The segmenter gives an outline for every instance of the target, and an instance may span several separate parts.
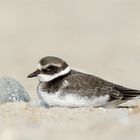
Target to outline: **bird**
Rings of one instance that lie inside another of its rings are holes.
[[[81,72],[70,68],[70,66],[63,60],[57,57],[51,56],[47,56],[43,58],[38,62],[37,66],[37,70],[32,73],[28,75],[28,78],[38,77],[39,83],[37,87],[37,93],[40,100],[40,104],[45,107],[67,107],[71,108],[80,107],[117,107],[124,102],[140,97],[140,90],[137,90],[129,88],[116,84],[109,82],[108,81],[93,75]]]

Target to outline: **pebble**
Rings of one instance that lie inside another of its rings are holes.
[[[0,104],[6,103],[9,102],[29,102],[30,100],[30,98],[28,94],[25,90],[23,86],[17,81],[11,78],[7,77],[4,77],[0,78]]]

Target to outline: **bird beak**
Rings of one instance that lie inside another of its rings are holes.
[[[39,73],[40,75],[40,70],[36,70],[36,71],[28,75],[28,78],[32,78],[38,76]]]

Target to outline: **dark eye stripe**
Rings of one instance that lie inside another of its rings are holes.
[[[54,68],[55,67],[51,65],[47,67],[47,70],[53,70]]]
[[[49,71],[46,69],[42,69],[42,73],[43,72],[45,73]]]
[[[55,68],[56,67],[51,65],[49,66],[45,69],[42,69],[42,72],[46,73],[54,70]]]

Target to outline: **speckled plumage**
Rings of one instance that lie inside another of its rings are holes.
[[[104,80],[95,76],[83,73],[74,70],[70,70],[72,71],[68,74],[64,76],[59,77],[56,79],[47,83],[41,83],[40,82],[39,87],[41,87],[42,91],[44,91],[51,94],[56,92],[59,90],[63,91],[62,92],[61,94],[67,94],[71,93],[80,95],[81,96],[86,96],[90,98],[93,96],[97,96],[108,95],[110,96],[110,101],[117,99],[126,100],[128,100],[132,98],[140,95],[140,91],[136,90],[134,90],[117,85]],[[68,86],[64,87],[63,86],[63,82],[66,81],[70,84]]]
[[[118,104],[122,102],[122,101],[126,101],[134,98],[135,97],[140,96],[140,91],[131,89],[118,85],[112,83],[95,76],[77,71],[73,70],[69,71],[67,63],[61,59],[56,57],[45,57],[39,61],[39,63],[43,68],[39,70],[36,70],[40,72],[34,72],[33,74],[29,75],[29,77],[33,77],[37,76],[38,78],[40,82],[38,86],[38,93],[40,98],[43,99],[45,94],[46,95],[54,95],[59,93],[59,98],[64,97],[70,94],[78,97],[84,98],[82,97],[87,98],[91,100],[95,98],[108,96],[109,97],[106,101],[106,103],[108,102],[119,101]],[[51,71],[50,69],[50,65],[55,67]],[[50,81],[46,78],[49,77]],[[45,67],[45,72],[44,70],[44,66],[47,66]],[[56,77],[56,73],[57,75],[59,77]],[[41,75],[41,77],[40,77],[37,75]],[[54,75],[54,78],[50,78],[53,77]],[[47,80],[47,82],[44,81]],[[43,97],[42,95],[43,92]]]

